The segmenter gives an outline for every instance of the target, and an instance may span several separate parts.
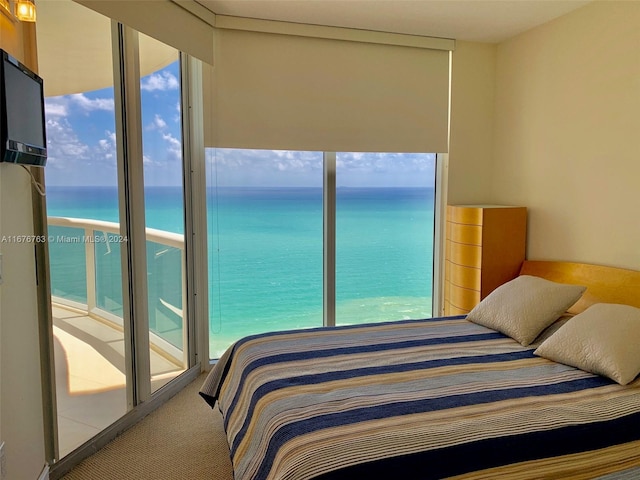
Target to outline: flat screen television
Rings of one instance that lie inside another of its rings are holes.
[[[0,79],[0,161],[38,166],[45,166],[47,158],[47,150],[45,125],[43,81],[40,77],[3,50],[0,50],[1,54]]]

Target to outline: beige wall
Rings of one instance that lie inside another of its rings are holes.
[[[488,192],[480,192],[476,200],[526,205],[529,210],[528,258],[586,262],[640,269],[640,94],[640,2],[613,1],[594,3],[498,45],[496,64],[494,162],[483,164],[491,170],[491,185]],[[469,185],[466,178],[460,185]]]
[[[449,203],[501,203],[526,205],[530,212],[528,257],[592,262],[640,269],[640,222],[635,211],[640,202],[640,34],[640,2],[597,2],[499,45],[458,42],[453,56],[451,141],[449,159]],[[36,479],[45,463],[43,436],[33,249],[29,245],[0,244],[4,259],[4,282],[0,288],[0,440],[6,441],[8,479]],[[0,164],[0,236],[25,235],[32,233],[31,190],[26,172],[18,166]],[[24,61],[32,52],[32,45],[20,26],[0,15],[0,46]]]
[[[7,478],[13,480],[34,480],[39,476],[45,465],[43,418],[36,298],[35,263],[33,245],[12,242],[10,236],[31,235],[33,231],[31,188],[28,172],[16,165],[0,164],[0,240],[0,251],[3,256],[3,273],[4,282],[0,287],[0,440],[5,442]],[[32,27],[10,21],[0,13],[0,47],[32,68],[35,55],[35,39]]]

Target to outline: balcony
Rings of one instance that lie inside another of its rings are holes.
[[[117,223],[75,218],[49,217],[49,241],[57,400],[60,457],[64,456],[122,416],[127,410],[124,335],[120,248],[122,241]],[[184,253],[184,240],[182,235],[147,228],[147,253],[151,387],[153,392],[188,368],[186,331],[182,305],[185,290]]]

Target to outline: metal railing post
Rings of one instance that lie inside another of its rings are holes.
[[[96,272],[94,230],[90,228],[85,228],[84,232],[85,236],[84,238],[85,250],[86,285],[87,303],[87,313],[91,313],[96,308],[97,304],[96,300],[97,296],[96,285]]]

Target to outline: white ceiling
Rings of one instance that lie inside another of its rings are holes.
[[[310,24],[325,25],[439,37],[470,41],[497,43],[558,17],[587,4],[591,0],[197,0],[201,5],[218,14]]]
[[[499,42],[589,3],[589,0],[196,0],[202,5],[217,14],[312,24],[336,26],[484,42]],[[38,39],[39,72],[45,79],[46,96],[80,92],[105,87],[112,83],[111,56],[104,53],[110,46],[110,23],[108,18],[101,16],[71,0],[38,0],[38,20],[36,24]],[[172,48],[161,48],[160,43],[141,36],[141,49],[146,52],[144,58],[148,64],[141,67],[144,73],[175,59],[176,53]]]

